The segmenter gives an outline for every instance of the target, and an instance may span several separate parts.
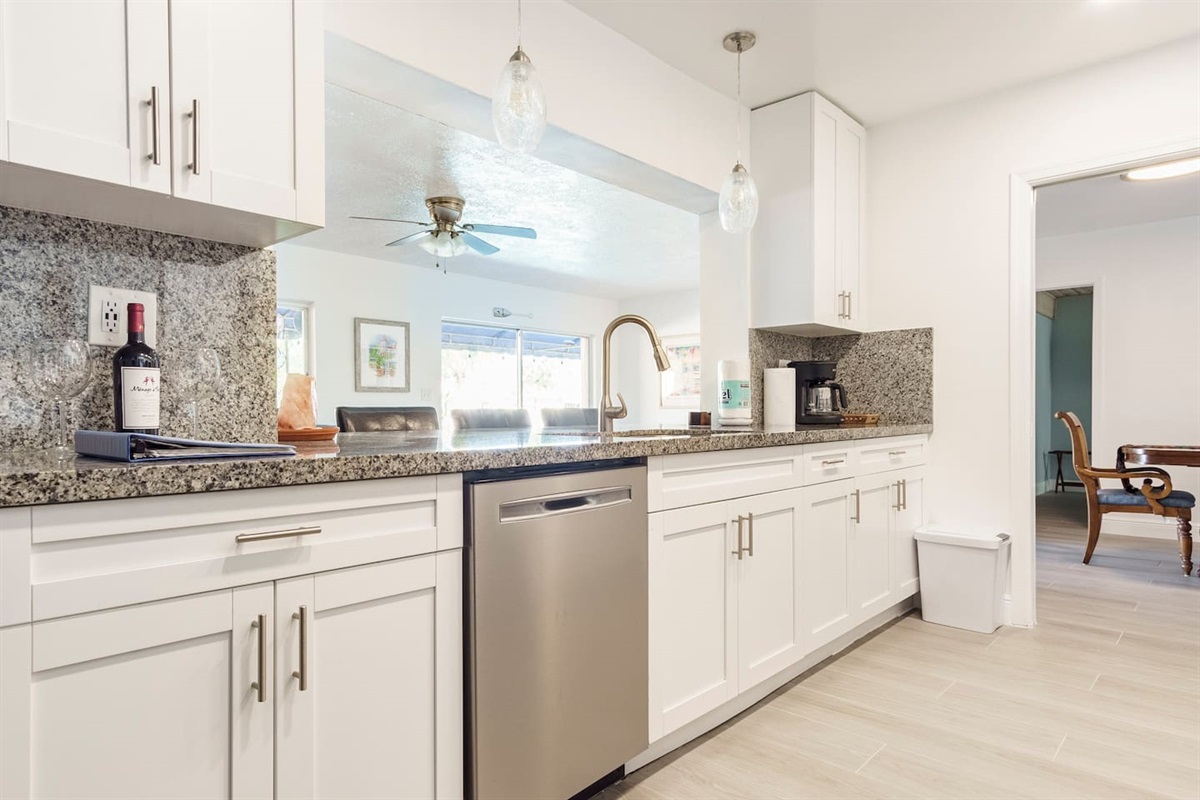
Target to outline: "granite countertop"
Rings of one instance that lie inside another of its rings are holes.
[[[341,433],[335,442],[299,446],[297,458],[251,458],[134,465],[81,457],[59,463],[40,453],[0,453],[0,507],[22,506],[451,473],[479,470],[825,442],[931,433],[931,424],[868,427],[823,427],[781,432],[754,430],[719,431],[697,435],[682,431],[668,431],[642,436],[589,435],[585,432],[487,430],[432,433]]]

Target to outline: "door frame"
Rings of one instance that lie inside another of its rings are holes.
[[[1200,156],[1200,149],[1194,138],[1166,142],[1075,162],[1017,172],[1010,174],[1010,199],[1009,386],[1009,490],[1012,532],[1012,573],[1010,624],[1031,628],[1036,623],[1036,539],[1034,490],[1036,446],[1035,319],[1035,189],[1046,185],[1095,176],[1171,160]]]

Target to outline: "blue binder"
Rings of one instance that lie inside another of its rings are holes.
[[[260,444],[216,442],[144,434],[101,431],[80,430],[75,432],[75,451],[79,455],[133,463],[145,463],[171,460],[293,456],[297,453],[293,446],[282,444]]]

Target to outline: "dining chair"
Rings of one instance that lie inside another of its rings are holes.
[[[481,429],[527,429],[531,427],[531,419],[528,409],[455,409],[450,412],[456,430]]]
[[[337,426],[345,432],[410,431],[437,431],[439,427],[438,413],[434,407],[338,407],[336,411]]]
[[[541,410],[542,423],[544,427],[578,427],[594,428],[598,425],[599,415],[599,408],[545,408]]]
[[[1088,539],[1083,563],[1090,563],[1100,532],[1102,515],[1106,513],[1147,513],[1177,519],[1181,551],[1185,561],[1190,561],[1191,549],[1191,514],[1196,502],[1195,496],[1189,492],[1173,489],[1169,472],[1155,467],[1139,467],[1127,470],[1095,468],[1090,463],[1085,432],[1079,418],[1073,412],[1061,411],[1054,416],[1064,422],[1071,436],[1073,467],[1086,492],[1088,511]],[[1123,488],[1101,488],[1100,479],[1122,480]],[[1142,479],[1142,486],[1135,488],[1130,481]]]

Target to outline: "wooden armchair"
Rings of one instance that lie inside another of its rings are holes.
[[[1067,426],[1071,436],[1073,467],[1086,491],[1088,510],[1088,540],[1083,563],[1089,563],[1097,543],[1103,514],[1112,512],[1127,513],[1148,513],[1177,518],[1180,542],[1180,555],[1185,573],[1190,575],[1192,566],[1191,511],[1195,504],[1195,497],[1189,492],[1173,491],[1169,473],[1157,467],[1140,467],[1133,469],[1098,469],[1090,465],[1085,432],[1077,416],[1072,412],[1059,412],[1055,415]],[[1102,489],[1099,483],[1101,479],[1121,480],[1123,485],[1120,489]],[[1141,487],[1135,488],[1131,481],[1142,480]]]

